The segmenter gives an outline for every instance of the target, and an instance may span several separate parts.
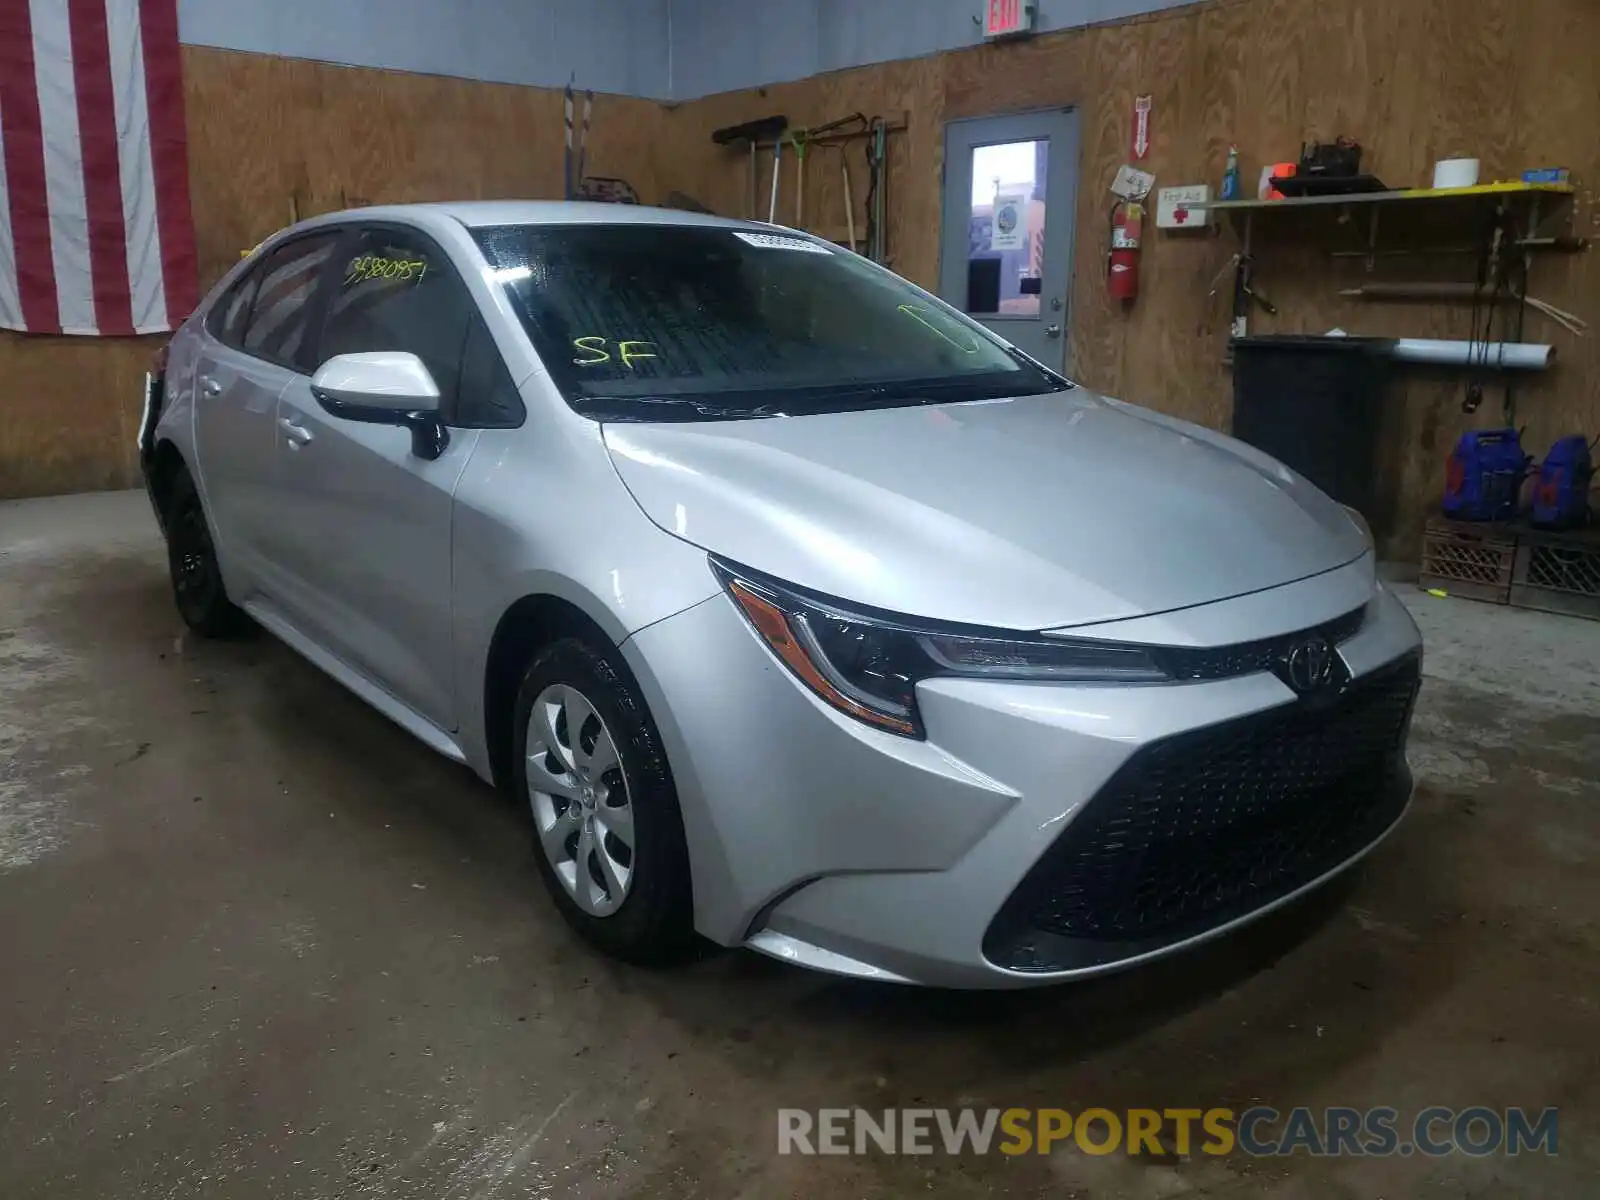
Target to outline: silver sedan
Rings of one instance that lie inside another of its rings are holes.
[[[846,975],[940,985],[1008,988],[1130,966],[1219,934],[1319,884],[1369,852],[1402,816],[1412,789],[1403,751],[1419,676],[1419,634],[1377,579],[1366,525],[1278,462],[1219,434],[1090,393],[1031,360],[937,298],[829,243],[771,226],[614,205],[491,203],[365,209],[309,221],[272,237],[221,281],[160,357],[150,381],[139,447],[183,619],[204,635],[262,626],[426,743],[527,803],[541,875],[565,919],[602,950],[639,963],[681,959],[707,940]]]

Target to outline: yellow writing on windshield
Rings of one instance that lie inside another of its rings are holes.
[[[363,255],[351,260],[348,266],[344,286],[348,287],[369,280],[423,281],[429,264],[422,260],[398,259],[375,255]]]
[[[601,364],[611,361],[611,354],[605,349],[606,339],[598,336],[587,336],[574,339],[574,345],[577,350],[589,357],[578,357],[573,360],[576,365],[588,366]]]
[[[653,347],[654,343],[646,341],[626,340],[619,343],[619,354],[624,365],[631,369],[634,361],[641,359],[653,359],[657,357],[654,353],[642,348]]]
[[[580,356],[573,359],[575,366],[596,366],[611,362],[614,358],[607,346],[610,339],[600,336],[582,336],[574,339],[573,343]],[[642,340],[617,340],[616,345],[616,357],[625,368],[632,369],[635,362],[659,357],[654,351],[656,343]]]
[[[969,354],[977,354],[982,346],[979,340],[970,330],[963,328],[939,314],[928,305],[916,305],[905,303],[898,306],[899,310],[963,352]],[[956,336],[935,324],[930,316],[950,324]]]

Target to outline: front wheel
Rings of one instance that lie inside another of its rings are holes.
[[[698,942],[693,927],[689,861],[676,794],[656,730],[635,684],[612,654],[579,639],[564,639],[542,650],[529,665],[519,690],[515,722],[514,783],[518,797],[531,807],[539,872],[565,919],[590,942],[614,957],[637,964],[662,964],[690,957]]]
[[[249,621],[245,614],[228,599],[203,506],[188,469],[180,468],[172,485],[166,520],[169,569],[176,605],[188,628],[205,637],[215,638],[235,636],[248,629]]]

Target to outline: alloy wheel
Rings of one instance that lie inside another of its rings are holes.
[[[211,549],[209,534],[200,508],[196,505],[184,510],[174,531],[174,585],[180,604],[192,607],[204,604],[212,582],[210,565]]]
[[[581,911],[600,918],[613,914],[625,900],[632,883],[635,855],[635,828],[631,797],[612,733],[590,700],[571,685],[553,684],[538,694],[530,714],[526,742],[527,782],[530,802],[541,847],[555,873]]]

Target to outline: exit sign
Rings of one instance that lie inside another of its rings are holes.
[[[993,39],[1025,35],[1032,32],[1035,12],[1035,0],[985,0],[983,33],[985,38]]]

